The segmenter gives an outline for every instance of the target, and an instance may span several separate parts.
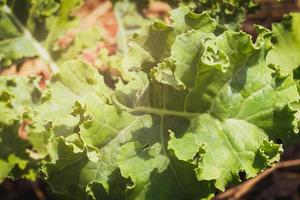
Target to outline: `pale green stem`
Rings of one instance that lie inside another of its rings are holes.
[[[13,21],[18,28],[22,31],[25,38],[29,40],[37,51],[37,53],[42,60],[48,65],[51,71],[55,73],[56,72],[58,71],[58,67],[51,57],[45,49],[32,35],[28,30],[15,16],[12,12],[10,8],[6,5],[4,7],[3,5],[3,10]]]
[[[121,37],[122,46],[123,46],[124,55],[127,55],[128,53],[127,39],[125,30],[124,29],[124,25],[120,15],[118,11],[117,13],[117,9],[114,9],[114,13],[116,18],[116,20],[118,24],[119,33],[118,37]]]

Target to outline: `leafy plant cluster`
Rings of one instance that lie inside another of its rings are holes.
[[[234,29],[236,30],[240,28],[240,24],[245,18],[246,14],[252,13],[259,8],[259,5],[252,0],[194,0],[164,0],[161,2],[165,2],[174,8],[182,5],[185,6],[189,6],[193,7],[195,12],[200,13],[205,11],[218,22],[218,28],[222,30],[227,29]],[[158,2],[155,0],[114,0],[114,2],[134,2],[137,8],[140,12],[147,7],[149,3]]]
[[[12,12],[17,8],[13,1],[2,5],[0,15],[0,56],[1,68],[29,57],[39,56],[55,70],[44,91],[39,88],[39,77],[0,77],[0,182],[7,178],[26,178],[34,180],[37,176],[46,181],[54,192],[70,199],[162,199],[211,199],[217,190],[224,191],[228,185],[240,183],[239,173],[244,172],[249,179],[278,162],[284,147],[298,141],[299,117],[300,14],[293,13],[285,17],[281,23],[273,24],[272,31],[256,25],[258,35],[255,40],[246,33],[229,29],[220,33],[218,29],[220,20],[213,18],[219,14],[209,9],[208,12],[196,13],[190,7],[182,6],[170,12],[171,25],[159,20],[150,22],[146,19],[142,28],[129,34],[120,33],[122,59],[121,66],[123,79],[117,82],[114,89],[107,86],[102,75],[92,66],[80,60],[66,60],[77,57],[82,48],[93,44],[100,36],[92,31],[93,39],[84,33],[65,50],[56,51],[55,40],[77,21],[71,13],[80,5],[80,1],[32,1],[23,1],[27,5],[26,18],[19,18]],[[123,21],[119,18],[119,30],[126,31]],[[115,12],[125,13],[116,3]],[[22,130],[28,134],[28,138],[19,137]],[[228,12],[221,7],[219,12]]]

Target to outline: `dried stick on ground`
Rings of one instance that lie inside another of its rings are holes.
[[[256,177],[249,180],[237,186],[227,190],[227,191],[218,195],[213,199],[215,200],[226,200],[224,199],[233,200],[237,200],[244,196],[247,193],[261,180],[263,179],[274,171],[281,168],[285,168],[297,166],[300,166],[300,159],[294,159],[296,160],[291,160],[278,163],[278,164],[271,168],[266,170],[260,174]]]

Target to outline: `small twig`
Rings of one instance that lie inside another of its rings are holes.
[[[300,164],[300,159],[294,159],[296,160],[291,160],[278,163],[278,164],[271,168],[266,170],[260,174],[256,177],[249,180],[237,186],[227,190],[227,191],[215,197],[214,200],[220,200],[229,199],[229,198],[234,200],[239,199],[247,193],[248,193],[251,188],[261,180],[263,179],[274,171],[281,168],[286,168],[290,167],[299,166]]]
[[[52,59],[51,57],[45,49],[32,35],[27,29],[15,16],[12,12],[10,8],[6,5],[5,4],[2,8],[5,13],[10,17],[18,28],[22,31],[25,38],[32,42],[32,44],[35,48],[37,51],[37,53],[40,57],[43,60],[48,64],[51,71],[53,72],[57,72],[58,70],[58,68],[56,64]]]

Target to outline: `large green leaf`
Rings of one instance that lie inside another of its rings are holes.
[[[245,172],[247,178],[253,177],[263,170],[277,162],[282,151],[282,146],[274,143],[273,138],[287,141],[297,135],[293,133],[295,116],[293,111],[287,111],[299,97],[296,85],[291,76],[283,76],[274,69],[268,67],[266,56],[271,46],[271,32],[258,26],[259,35],[256,44],[252,42],[250,36],[244,33],[227,31],[218,36],[213,34],[213,29],[203,25],[209,20],[214,21],[205,13],[197,15],[182,7],[175,11],[179,17],[170,26],[158,21],[145,27],[134,35],[129,52],[123,63],[124,68],[132,70],[128,84],[118,83],[116,91],[107,89],[102,78],[96,71],[86,64],[76,61],[69,62],[61,67],[59,72],[51,80],[40,107],[36,109],[37,121],[51,137],[49,147],[52,160],[42,166],[42,173],[55,192],[74,199],[83,199],[88,197],[99,199],[211,199],[216,189],[223,190],[229,185],[240,181],[239,172]],[[187,26],[178,26],[179,23],[187,23]],[[283,116],[291,120],[279,120]],[[191,15],[193,22],[187,20]]]
[[[4,9],[1,5],[0,8],[0,48],[0,61],[1,67],[4,66],[9,65],[15,60],[17,60],[26,57],[32,57],[36,55],[37,54],[36,50],[32,45],[30,41],[26,35],[22,35],[19,30],[15,27],[14,22],[9,17],[7,13],[2,10]]]
[[[30,157],[46,158],[40,172],[55,192],[71,199],[175,199],[211,199],[217,189],[223,191],[228,185],[240,182],[239,172],[244,172],[247,178],[253,177],[279,160],[283,146],[274,142],[280,139],[286,144],[298,137],[297,104],[299,97],[296,84],[291,76],[300,63],[296,61],[289,65],[279,62],[276,52],[282,50],[285,59],[292,59],[282,44],[283,33],[296,39],[298,18],[294,15],[287,28],[280,25],[273,30],[277,39],[276,47],[268,54],[271,47],[271,32],[261,27],[257,27],[258,35],[256,42],[246,33],[230,31],[219,32],[217,21],[222,21],[222,18],[213,19],[206,13],[196,14],[187,7],[181,7],[171,12],[172,24],[167,24],[158,20],[149,24],[133,34],[129,46],[125,45],[128,35],[123,35],[122,49],[126,56],[123,62],[123,69],[128,71],[128,82],[118,82],[115,91],[106,86],[103,77],[92,67],[80,61],[70,61],[61,66],[60,70],[52,76],[42,97],[37,86],[37,80],[29,78],[4,78],[0,80],[0,150],[0,182],[6,177],[23,177],[37,162]],[[16,17],[7,9],[2,12],[4,17],[0,18],[0,40],[11,42],[20,37],[33,43],[37,49],[43,47],[54,54],[58,53],[54,47],[54,41],[77,22],[72,19],[71,13],[82,1],[48,1],[28,1],[30,9],[29,18],[22,20],[22,11]],[[97,30],[88,31],[76,37],[73,47],[55,59],[75,57],[81,49],[99,39]],[[28,55],[18,50],[12,43],[13,48],[0,51],[1,62],[35,55],[28,46]],[[27,130],[28,140],[22,140],[18,135],[18,129],[24,120],[32,121]],[[235,16],[244,11],[229,7],[226,13]],[[34,33],[45,30],[45,37],[39,37]],[[119,18],[126,12],[117,6]],[[227,5],[242,5],[238,1]],[[214,5],[203,1],[200,5]],[[14,13],[20,8],[12,6]],[[27,25],[28,29],[23,26],[20,21]],[[128,26],[123,24],[124,31]]]
[[[19,129],[23,121],[30,121],[32,116],[32,109],[38,104],[40,96],[41,95],[37,84],[37,80],[33,78],[15,78],[1,77],[0,82],[0,147],[1,151],[0,156],[0,183],[7,177],[14,178],[27,177],[28,170],[36,170],[37,167],[35,159],[31,158],[28,152],[31,146],[30,142],[19,136]]]
[[[280,66],[279,69],[281,69],[282,73],[287,74],[293,75],[294,70],[300,66],[300,36],[299,38],[300,32],[300,13],[291,13],[283,19],[282,23],[277,23],[273,24],[272,29],[273,34],[275,43],[273,48],[269,53],[267,57],[267,62],[276,66]]]
[[[48,64],[53,71],[58,70],[55,61],[59,63],[60,59],[68,57],[70,59],[74,59],[85,46],[81,44],[87,43],[82,38],[82,36],[77,37],[77,41],[67,55],[62,51],[58,51],[56,41],[72,28],[78,27],[78,20],[73,14],[74,10],[80,6],[82,1],[80,0],[63,0],[59,1],[49,0],[43,0],[39,1],[32,0],[15,3],[11,2],[10,1],[0,7],[0,44],[1,48],[0,53],[0,61],[1,67],[5,67],[9,66],[14,62],[24,58],[39,56],[42,59]],[[81,35],[90,36],[90,30],[81,32]],[[94,44],[99,39],[94,37],[89,39],[93,39]]]
[[[110,89],[106,87],[103,81],[103,77],[99,76],[95,69],[88,65],[78,61],[70,61],[63,65],[59,73],[53,75],[51,81],[51,86],[43,93],[42,100],[43,103],[36,108],[37,115],[35,117],[31,127],[30,134],[31,141],[35,150],[36,150],[44,155],[48,153],[49,149],[48,140],[51,136],[50,129],[55,129],[56,136],[63,135],[67,136],[73,134],[81,119],[78,113],[83,109],[78,102],[85,98],[85,94],[92,92],[100,96],[105,101],[110,92]]]
[[[299,27],[300,23],[300,13],[291,13],[284,17],[281,23],[276,23],[272,25],[272,30],[274,46],[272,50],[268,52],[267,59],[267,63],[271,65],[275,69],[277,74],[282,77],[289,75],[297,82],[298,89],[299,91],[299,81],[300,53],[300,36],[299,38],[300,31]],[[298,120],[293,119],[287,116],[280,111],[277,115],[278,121],[294,121],[295,127],[295,132],[300,132],[297,129],[298,124]],[[293,112],[298,111],[293,115],[299,119],[299,114],[298,103],[295,103],[287,108],[284,112]],[[295,138],[290,138],[290,140],[299,141]],[[278,126],[276,127],[278,130],[282,127]],[[274,123],[272,126],[277,126],[275,125],[279,123]]]

